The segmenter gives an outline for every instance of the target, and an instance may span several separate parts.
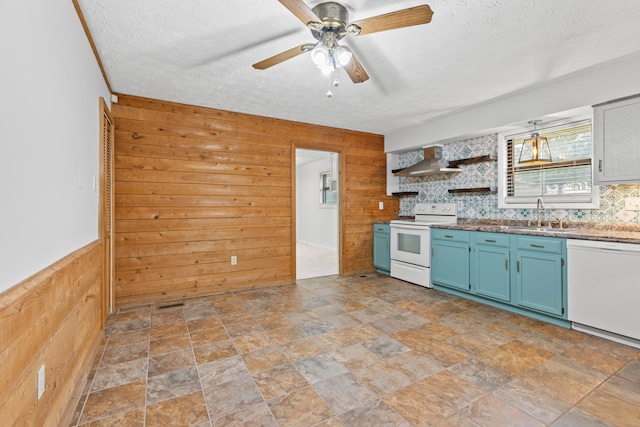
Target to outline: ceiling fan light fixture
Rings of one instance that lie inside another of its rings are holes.
[[[321,43],[311,50],[311,59],[318,67],[322,67],[327,65],[330,61],[330,52],[327,46]]]
[[[347,65],[351,59],[352,57],[352,53],[347,49],[342,46],[338,46],[335,50],[333,54],[336,62],[337,67],[343,67]]]
[[[353,83],[361,83],[366,81],[370,78],[355,54],[348,48],[341,48],[338,44],[345,36],[359,36],[401,28],[430,23],[434,12],[425,4],[375,16],[349,23],[349,10],[343,5],[333,1],[322,1],[311,9],[305,0],[278,0],[306,26],[318,43],[314,45],[307,43],[280,53],[252,65],[256,69],[263,70],[307,52],[311,53],[313,62],[320,68],[330,71],[343,67]]]
[[[552,158],[549,145],[548,138],[540,136],[536,129],[536,125],[542,121],[539,120],[533,120],[528,123],[533,125],[534,128],[530,138],[523,140],[518,163],[525,164],[540,164],[552,162]]]

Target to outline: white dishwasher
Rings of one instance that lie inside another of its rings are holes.
[[[640,245],[633,244],[569,239],[567,243],[568,307],[568,319],[573,322],[573,328],[640,348]]]

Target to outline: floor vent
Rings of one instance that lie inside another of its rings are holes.
[[[159,310],[171,308],[179,307],[183,306],[183,303],[181,302],[177,303],[175,303],[162,306],[158,306],[157,309]]]

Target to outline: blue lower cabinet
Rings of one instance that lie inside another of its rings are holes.
[[[559,316],[565,315],[564,303],[566,294],[565,255],[566,248],[559,239],[527,237],[519,237],[516,253],[516,305],[532,309],[541,312]]]
[[[510,277],[509,264],[510,252],[509,248],[498,248],[487,246],[476,246],[474,253],[474,262],[475,294],[508,302],[511,300]]]
[[[456,289],[468,291],[470,288],[470,259],[469,254],[470,250],[469,237],[469,232],[456,230],[448,230],[432,229],[431,234],[431,282]]]
[[[432,282],[435,288],[508,310],[568,327],[570,324],[566,316],[566,240],[561,238],[441,229],[432,229],[432,253],[431,272]]]
[[[373,248],[373,263],[378,272],[389,275],[390,269],[390,226],[387,224],[373,224],[374,237]]]

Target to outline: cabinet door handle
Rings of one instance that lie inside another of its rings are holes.
[[[505,270],[508,271],[508,259],[505,259]]]
[[[516,269],[519,274],[520,271],[520,263],[518,260],[516,264]]]
[[[496,243],[496,240],[490,239],[485,239],[485,242],[494,243]]]
[[[531,247],[538,248],[544,248],[544,245],[532,244],[530,244]]]
[[[451,235],[444,235],[445,238],[453,238],[453,236]]]
[[[603,161],[601,160],[599,160],[599,172],[602,172],[603,168],[602,169]]]

